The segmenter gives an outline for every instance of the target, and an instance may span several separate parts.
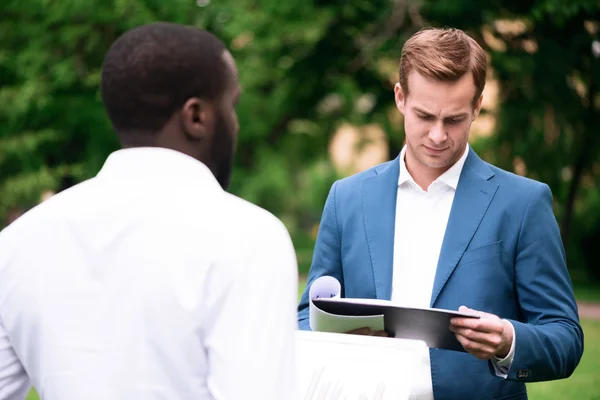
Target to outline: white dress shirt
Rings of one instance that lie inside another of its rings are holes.
[[[392,301],[404,306],[426,308],[430,306],[431,298],[438,261],[455,193],[463,166],[468,155],[469,145],[463,155],[452,167],[430,184],[425,192],[413,179],[405,165],[405,146],[400,155],[400,168],[396,208],[393,268]],[[433,400],[429,351],[425,349],[422,355],[422,363],[419,367],[418,378],[414,384],[411,399],[426,400]],[[506,378],[508,370],[514,356],[514,340],[509,354],[504,360],[494,359],[493,364],[498,376]]]
[[[0,400],[22,400],[32,384],[45,400],[213,399],[217,400],[264,399],[279,400],[288,398],[295,385],[295,347],[297,280],[297,262],[292,242],[284,225],[270,213],[222,190],[210,170],[203,164],[179,152],[156,148],[118,150],[111,154],[98,176],[55,196],[33,209],[0,233]]]

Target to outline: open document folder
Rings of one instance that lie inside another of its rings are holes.
[[[399,306],[389,301],[376,299],[363,299],[341,298],[341,286],[338,280],[329,276],[323,276],[314,281],[309,290],[310,303],[309,308],[309,323],[312,331],[343,333],[363,327],[368,327],[375,331],[384,330],[391,336],[397,338],[419,340],[425,342],[428,347],[459,351],[465,351],[450,329],[450,320],[454,317],[479,318],[479,316],[456,311],[432,308],[415,308]]]
[[[416,375],[422,362],[423,352],[426,348],[425,343],[413,340],[390,340],[385,338],[355,335],[346,335],[331,333],[297,331],[296,342],[297,366],[297,385],[293,400],[405,400],[409,398]]]

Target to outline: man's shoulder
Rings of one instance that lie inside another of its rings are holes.
[[[2,231],[4,232],[15,232],[27,229],[31,232],[35,232],[38,225],[47,226],[52,223],[53,219],[62,213],[71,210],[79,204],[78,200],[87,190],[93,178],[76,185],[64,191],[54,195],[29,209]]]
[[[522,196],[529,195],[533,192],[540,192],[548,188],[548,185],[542,182],[529,177],[519,175],[485,162],[494,173],[494,178],[499,185],[504,186],[515,196]]]
[[[230,216],[230,218],[226,218],[223,222],[229,225],[234,225],[240,228],[252,230],[256,232],[278,234],[287,233],[287,230],[281,220],[269,211],[251,202],[230,193],[224,192],[221,200],[222,212]]]
[[[548,185],[532,178],[516,174],[481,160],[492,173],[490,182],[498,186],[495,196],[496,203],[501,204],[507,209],[513,210],[513,212],[518,212],[526,209],[533,203],[552,201],[552,191]]]
[[[29,209],[9,225],[0,231],[0,252],[3,252],[7,257],[9,252],[14,255],[15,252],[24,251],[33,246],[41,241],[46,241],[53,237],[53,230],[61,216],[77,208],[78,202],[74,201],[74,197],[79,197],[81,188],[85,186],[84,184],[78,184],[82,186],[74,186],[45,200]]]
[[[351,190],[360,188],[362,182],[366,179],[377,175],[385,171],[389,168],[393,167],[394,163],[398,163],[398,159],[394,159],[374,166],[365,170],[343,178],[335,182],[335,184],[338,190]]]

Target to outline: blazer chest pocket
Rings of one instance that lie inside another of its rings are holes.
[[[491,258],[501,254],[502,250],[502,240],[482,245],[466,251],[465,252],[462,257],[459,264],[463,265]]]

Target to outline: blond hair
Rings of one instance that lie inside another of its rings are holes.
[[[412,36],[403,46],[399,70],[399,79],[402,90],[405,96],[409,95],[408,76],[414,70],[424,77],[445,82],[455,82],[468,73],[472,74],[475,86],[475,93],[473,104],[477,102],[483,91],[486,80],[487,61],[485,52],[476,41],[461,30],[453,28],[424,28]]]

